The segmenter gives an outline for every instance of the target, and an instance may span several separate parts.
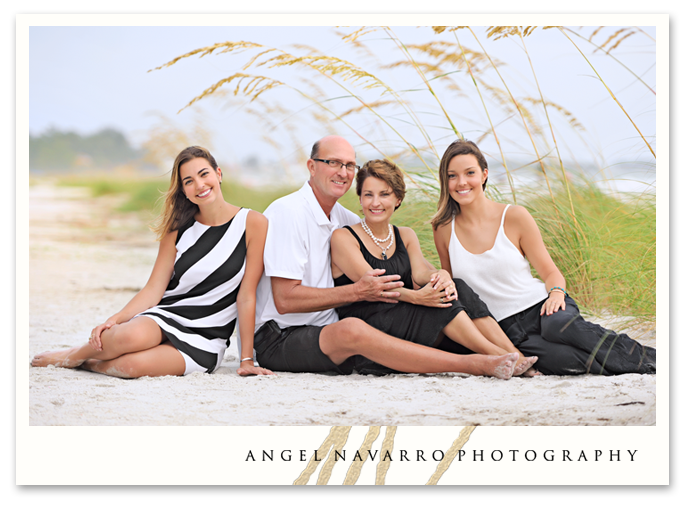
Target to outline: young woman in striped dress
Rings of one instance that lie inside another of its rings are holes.
[[[193,146],[182,151],[175,160],[163,210],[155,230],[160,242],[158,255],[151,276],[143,289],[120,311],[92,330],[88,343],[71,349],[41,353],[33,358],[32,365],[38,367],[53,366],[71,368],[79,367],[113,376],[128,378],[147,376],[182,375],[194,372],[214,372],[220,365],[237,321],[241,343],[240,375],[273,374],[266,369],[253,366],[253,340],[256,288],[263,270],[263,253],[268,221],[260,213],[238,207],[226,202],[221,191],[222,173],[213,156],[204,148]]]

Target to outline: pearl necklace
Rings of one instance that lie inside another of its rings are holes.
[[[392,246],[394,239],[393,230],[391,224],[388,224],[388,228],[389,232],[388,236],[384,239],[380,239],[375,237],[373,233],[366,223],[365,219],[362,219],[361,222],[362,227],[365,232],[382,251],[382,259],[387,261],[386,251]],[[383,247],[383,244],[388,241],[389,241],[386,247]]]

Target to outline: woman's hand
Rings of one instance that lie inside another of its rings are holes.
[[[453,281],[450,274],[445,269],[441,269],[432,275],[431,274],[430,283],[435,290],[445,290],[445,296],[450,300],[456,300],[458,297],[455,283]]]
[[[259,375],[275,375],[275,373],[267,369],[259,367],[254,366],[253,361],[247,360],[248,361],[241,362],[240,366],[237,370],[237,374],[242,376]]]
[[[550,315],[557,312],[560,308],[564,311],[566,309],[565,298],[565,294],[559,290],[554,290],[550,292],[549,297],[543,305],[541,309],[540,315]]]
[[[440,289],[435,289],[432,283],[428,283],[420,289],[412,291],[414,299],[411,303],[430,307],[445,308],[451,306],[451,301],[455,300],[456,296],[456,293],[450,296],[448,296],[445,290],[449,288],[445,282],[440,287]]]
[[[101,333],[106,330],[111,328],[117,324],[114,318],[109,318],[107,321],[99,325],[92,330],[88,341],[90,346],[97,351],[102,351],[103,349],[101,339]]]

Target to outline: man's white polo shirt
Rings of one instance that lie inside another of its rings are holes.
[[[276,309],[271,289],[270,277],[278,277],[300,281],[303,286],[322,288],[334,288],[331,267],[330,240],[333,231],[346,225],[354,225],[360,221],[358,216],[336,203],[328,218],[319,204],[310,185],[307,181],[300,190],[274,201],[264,213],[268,220],[268,229],[264,252],[264,271],[257,290],[256,322],[255,331],[267,321],[274,320],[280,328],[304,325],[324,326],[338,321],[338,317],[334,309],[308,313],[292,313],[281,315]]]

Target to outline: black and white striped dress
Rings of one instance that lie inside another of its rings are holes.
[[[249,209],[241,209],[230,222],[217,226],[202,225],[194,219],[178,230],[176,241],[176,256],[173,275],[161,301],[158,305],[137,315],[150,317],[159,325],[165,336],[184,357],[186,364],[185,374],[198,371],[211,373],[220,366],[235,326],[237,317],[236,300],[245,269],[246,255],[246,221]]]

